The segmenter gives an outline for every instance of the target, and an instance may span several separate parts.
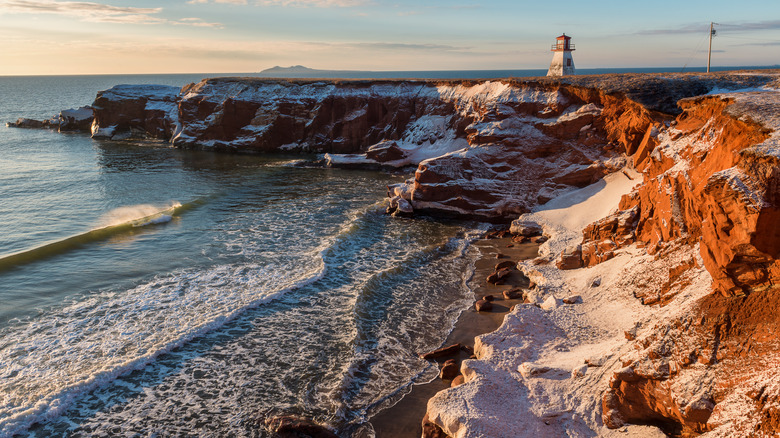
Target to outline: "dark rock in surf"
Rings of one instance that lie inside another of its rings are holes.
[[[271,433],[271,438],[338,438],[338,436],[328,428],[309,419],[290,415],[282,415],[266,419],[264,423],[266,427]]]
[[[449,346],[440,348],[424,354],[420,355],[421,359],[430,360],[438,358],[456,355],[460,350],[462,346],[458,343]]]

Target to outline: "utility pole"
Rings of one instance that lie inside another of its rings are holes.
[[[709,74],[710,70],[711,58],[712,40],[712,37],[716,35],[716,31],[714,29],[713,25],[718,23],[716,23],[710,22],[709,43],[708,57],[707,66],[707,71]]]

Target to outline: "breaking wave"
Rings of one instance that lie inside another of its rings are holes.
[[[0,271],[41,260],[73,250],[95,242],[103,241],[118,235],[138,232],[141,227],[163,224],[169,222],[175,217],[190,209],[197,207],[203,201],[194,201],[186,204],[175,202],[168,206],[164,207],[149,205],[140,205],[117,208],[106,214],[100,221],[101,225],[95,229],[36,247],[0,257]]]

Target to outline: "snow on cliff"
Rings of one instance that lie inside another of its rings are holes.
[[[464,384],[440,392],[428,403],[428,418],[452,437],[512,437],[520,430],[534,436],[646,436],[661,430],[638,429],[628,423],[658,424],[669,432],[719,437],[773,434],[780,401],[780,361],[778,357],[776,286],[778,242],[776,230],[780,121],[780,91],[730,93],[683,102],[684,112],[672,126],[650,130],[645,138],[657,145],[649,162],[642,160],[644,175],[626,169],[585,188],[565,193],[517,220],[540,223],[549,240],[540,247],[540,257],[517,265],[537,286],[526,293],[529,303],[514,307],[498,330],[475,339],[476,360],[463,361]],[[615,255],[586,268],[561,270],[553,263],[573,245],[610,243]],[[632,218],[632,236],[619,245],[607,240],[611,227],[625,216]],[[717,292],[716,282],[729,281],[729,274],[738,287]],[[711,272],[706,259],[726,260],[728,270],[716,264]]]
[[[661,431],[649,426],[630,426],[617,432],[606,429],[601,420],[601,400],[613,372],[621,368],[621,358],[634,350],[624,333],[651,328],[655,321],[683,312],[696,299],[707,293],[710,280],[705,270],[699,270],[697,279],[678,299],[677,305],[660,309],[642,305],[632,294],[631,282],[648,280],[647,271],[657,275],[683,258],[696,254],[692,248],[658,261],[634,246],[625,249],[616,257],[593,267],[572,271],[560,271],[550,262],[566,247],[582,239],[581,230],[588,224],[616,210],[621,196],[629,192],[640,181],[638,174],[617,172],[592,185],[556,198],[519,219],[540,223],[550,238],[540,250],[541,258],[522,262],[517,266],[539,285],[529,295],[532,304],[517,305],[505,318],[501,327],[495,332],[479,336],[476,340],[477,360],[465,360],[461,368],[467,383],[439,393],[428,402],[428,417],[452,437],[515,437],[520,429],[533,436],[548,437],[568,436],[572,437],[605,436],[665,436]],[[561,304],[561,300],[576,295],[581,297],[576,305]]]

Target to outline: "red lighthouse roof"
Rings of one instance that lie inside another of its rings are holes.
[[[551,47],[551,51],[565,51],[569,52],[575,50],[575,45],[571,43],[571,37],[564,34],[556,38],[556,42]]]

